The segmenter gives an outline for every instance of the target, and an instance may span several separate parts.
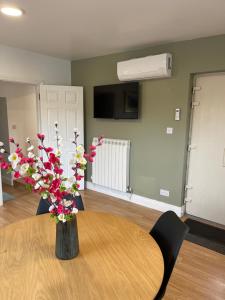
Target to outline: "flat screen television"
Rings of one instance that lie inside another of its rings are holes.
[[[94,118],[102,118],[123,119],[138,119],[139,90],[139,86],[138,82],[132,82],[130,83],[126,83],[110,85],[98,86],[94,86]]]

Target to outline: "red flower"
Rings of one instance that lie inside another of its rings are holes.
[[[84,152],[84,156],[83,154],[84,158],[88,159],[89,158],[89,154],[85,153]]]
[[[50,162],[44,162],[44,164],[43,162],[45,169],[52,170],[52,166]]]
[[[63,169],[56,167],[55,166],[54,171],[55,173],[61,175],[63,174]]]
[[[92,151],[92,150],[96,150],[96,146],[94,145],[90,145],[89,149]]]
[[[14,178],[16,179],[20,178],[20,174],[17,170],[15,173],[14,171]]]
[[[52,181],[51,188],[53,190],[57,190],[55,189],[59,188],[61,181],[59,179],[55,179]]]
[[[56,157],[54,153],[50,153],[49,158],[49,162],[51,162],[53,164],[60,163],[59,159]]]
[[[75,175],[76,180],[79,181],[83,178],[83,176],[76,174],[78,175]]]
[[[43,141],[45,139],[45,135],[41,133],[38,133],[37,136],[39,140]]]
[[[52,147],[48,147],[44,149],[46,150],[45,151],[48,153],[52,152],[54,149]]]
[[[25,177],[24,179],[25,183],[32,185],[36,185],[34,184],[36,183],[34,179],[30,177]]]
[[[39,150],[43,150],[45,148],[43,146],[39,145],[38,148]]]

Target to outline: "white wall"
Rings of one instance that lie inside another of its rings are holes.
[[[38,130],[37,123],[36,93],[35,86],[26,84],[13,83],[0,81],[0,97],[6,98],[7,102],[8,123],[9,129],[9,136],[15,137],[15,139],[20,145],[23,149],[25,146],[25,141],[26,137],[35,138]]]
[[[49,56],[36,53],[6,46],[0,45],[0,80],[6,80],[19,82],[34,83],[39,83],[61,85],[71,85],[71,62],[68,60],[60,59]]]

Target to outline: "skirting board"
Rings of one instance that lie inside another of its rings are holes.
[[[180,207],[166,203],[156,200],[134,194],[126,193],[115,190],[98,185],[95,184],[91,182],[87,181],[86,184],[86,188],[91,190],[105,194],[111,196],[140,205],[144,206],[145,207],[157,210],[163,212],[170,210],[173,211],[180,217],[184,215],[185,208],[184,206]]]

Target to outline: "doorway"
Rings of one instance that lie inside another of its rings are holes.
[[[186,204],[186,210],[188,214],[221,224],[225,225],[225,73],[219,73],[217,74],[206,74],[196,76],[194,81],[196,86],[192,104],[193,109],[192,116],[190,138],[188,172],[187,181]]]
[[[25,142],[27,137],[35,138],[38,126],[37,117],[37,107],[36,86],[31,84],[0,81],[0,139],[5,143],[7,152],[14,152],[14,145],[9,145],[8,141],[9,137],[14,137],[16,142],[20,144],[20,147],[24,150],[26,150],[26,144]],[[13,185],[12,175],[5,173],[2,169],[2,173],[3,193],[5,185]]]

